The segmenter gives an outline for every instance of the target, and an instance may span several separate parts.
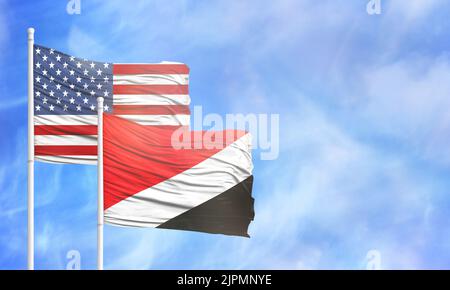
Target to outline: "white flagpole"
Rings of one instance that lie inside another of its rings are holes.
[[[103,194],[103,107],[104,97],[98,97],[97,100],[98,122],[98,158],[98,210],[97,237],[97,270],[103,270],[103,231],[104,217]]]
[[[27,191],[28,207],[27,252],[27,266],[28,270],[34,270],[34,107],[33,68],[34,32],[35,32],[34,28],[28,28],[27,32],[28,34],[28,193]]]

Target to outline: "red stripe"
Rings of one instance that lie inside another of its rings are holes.
[[[114,64],[113,69],[113,74],[119,75],[138,74],[189,74],[189,67],[184,64]]]
[[[62,155],[97,155],[97,146],[50,146],[36,145],[35,148],[35,155],[57,156]]]
[[[113,105],[113,111],[115,115],[177,115],[179,114],[184,115],[189,115],[190,111],[189,106],[185,105]]]
[[[35,135],[97,135],[97,125],[35,125],[34,128]]]
[[[113,85],[113,93],[116,94],[188,94],[188,85]]]

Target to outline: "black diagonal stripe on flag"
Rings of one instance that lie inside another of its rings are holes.
[[[253,175],[223,193],[198,206],[193,208],[157,227],[160,228],[184,230],[205,232],[209,233],[242,236],[249,237],[248,232],[248,227],[250,223],[254,218],[254,200],[251,195],[252,191]]]

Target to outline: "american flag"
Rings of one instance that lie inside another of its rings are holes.
[[[104,111],[143,125],[169,127],[189,126],[190,118],[188,86],[189,80],[189,69],[185,64],[179,63],[165,62],[156,64],[117,64],[80,59],[46,47],[34,45],[34,112],[35,152],[36,160],[48,162],[88,164],[96,164],[97,154],[97,97],[104,96]]]

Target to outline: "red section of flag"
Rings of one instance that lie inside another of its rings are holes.
[[[224,131],[224,134],[231,132],[229,138],[221,137],[223,132],[215,138],[215,142],[222,142],[222,148],[216,149],[203,149],[212,147],[207,145],[202,149],[176,149],[172,146],[171,137],[176,130],[158,127],[145,126],[111,115],[104,114],[104,206],[105,210],[124,199],[174,176],[192,167],[210,157],[246,133],[242,131]],[[185,131],[190,138],[189,144],[194,148],[195,139],[199,139],[212,132],[193,132]]]
[[[35,125],[34,128],[35,135],[97,135],[97,125]]]
[[[50,146],[36,145],[35,148],[35,155],[48,156],[57,156],[62,155],[69,156],[78,155],[82,156],[97,155],[97,146]]]
[[[113,70],[113,74],[118,75],[151,74],[189,74],[189,67],[184,64],[114,64]]]

